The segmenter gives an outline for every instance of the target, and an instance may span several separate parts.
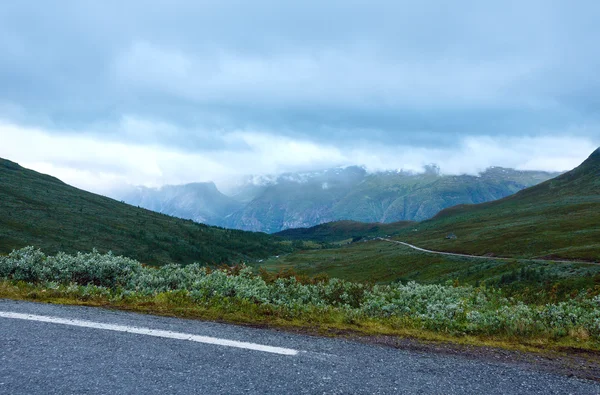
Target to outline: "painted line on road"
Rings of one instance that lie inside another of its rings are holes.
[[[172,339],[239,348],[290,356],[297,355],[300,351],[292,349],[262,345],[254,343],[237,341],[205,336],[140,327],[110,324],[90,321],[60,318],[59,317],[25,314],[13,312],[4,312],[0,311],[0,317],[12,319],[17,319],[57,324],[121,332]]]

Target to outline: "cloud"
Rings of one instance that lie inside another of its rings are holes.
[[[374,169],[419,168],[425,163],[438,162],[444,171],[473,173],[489,165],[562,170],[573,166],[594,146],[600,145],[600,53],[596,50],[600,35],[600,5],[592,0],[576,2],[535,0],[524,2],[422,1],[418,2],[370,1],[279,1],[275,0],[200,2],[188,0],[117,1],[67,0],[51,4],[25,0],[3,4],[0,11],[0,119],[4,119],[0,153],[47,170],[84,187],[102,191],[123,181],[149,185],[228,178],[243,173],[274,173],[335,165],[362,164]]]
[[[512,108],[521,106],[535,107],[543,104],[540,98],[514,94],[529,77],[545,67],[542,59],[502,59],[488,60],[462,59],[450,54],[435,59],[405,58],[392,57],[376,46],[357,45],[351,48],[337,49],[312,48],[303,50],[291,49],[281,53],[265,54],[241,54],[219,50],[188,54],[176,49],[160,47],[145,41],[137,41],[116,57],[112,70],[116,82],[145,91],[177,97],[203,104],[226,106],[242,106],[250,104],[275,110],[288,107],[319,106],[332,109],[355,108],[371,111],[388,111],[399,108],[412,110],[421,109],[487,108],[493,106]]]
[[[388,145],[366,141],[361,144],[342,147],[252,131],[238,131],[221,135],[222,148],[199,152],[171,149],[155,144],[128,144],[100,139],[94,134],[85,134],[75,138],[72,133],[64,134],[2,122],[0,126],[0,156],[19,162],[24,166],[54,175],[75,186],[100,193],[109,193],[116,187],[127,184],[155,186],[203,181],[215,181],[224,186],[242,176],[250,174],[273,174],[301,170],[316,170],[336,166],[363,165],[370,171],[397,169],[421,171],[424,165],[434,162],[440,165],[442,172],[448,174],[476,173],[496,164],[520,169],[560,171],[573,168],[595,149],[594,143],[585,139],[542,137],[523,137],[501,138],[485,136],[464,138],[457,149],[423,148],[399,145]],[[126,120],[119,127],[127,129],[133,124]],[[239,149],[239,140],[245,143],[244,149]]]

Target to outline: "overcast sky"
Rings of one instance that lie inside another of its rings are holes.
[[[0,156],[58,177],[80,187],[101,193],[123,183],[153,186],[211,180],[222,182],[243,174],[262,174],[356,164],[372,169],[416,169],[435,161],[445,173],[475,173],[493,164],[524,169],[565,170],[576,166],[600,144],[600,3],[596,1],[460,1],[309,1],[254,0],[238,1],[158,0],[34,1],[22,0],[0,2]]]

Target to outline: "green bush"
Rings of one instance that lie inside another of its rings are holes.
[[[303,284],[293,276],[267,281],[245,266],[213,270],[198,264],[185,266],[169,265],[157,269],[143,266],[139,262],[123,257],[95,252],[72,255],[60,253],[55,256],[47,256],[33,247],[27,247],[0,258],[0,277],[6,280],[40,284],[47,288],[67,287],[68,293],[81,298],[109,297],[117,299],[132,299],[147,296],[156,296],[175,304],[179,301],[250,304],[262,306],[282,312],[282,316],[291,317],[307,312],[327,314],[336,311],[342,313],[344,322],[355,323],[363,319],[393,320],[432,330],[452,333],[531,336],[542,334],[557,337],[567,336],[571,333],[582,333],[595,339],[600,339],[600,296],[591,297],[585,291],[566,302],[542,305],[526,304],[519,300],[505,297],[500,290],[494,288],[447,285],[424,285],[413,282],[388,285],[369,285],[334,279]]]

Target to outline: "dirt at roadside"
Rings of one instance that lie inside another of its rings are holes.
[[[566,347],[559,351],[551,350],[545,350],[538,352],[511,350],[497,347],[468,345],[446,342],[430,341],[387,335],[369,335],[359,334],[350,331],[338,330],[322,332],[305,328],[278,328],[267,325],[241,324],[249,327],[263,328],[312,336],[323,337],[321,336],[336,337],[368,344],[381,345],[409,351],[459,356],[485,362],[498,363],[516,364],[533,371],[541,371],[555,374],[600,382],[600,351],[592,351]]]
[[[461,356],[482,361],[507,363],[520,365],[524,368],[539,371],[543,371],[572,377],[576,377],[600,382],[600,352],[586,351],[573,348],[565,349],[561,352],[555,351],[549,351],[542,353],[534,353],[481,346],[472,346],[447,343],[433,343],[412,339],[402,338],[391,336],[351,336],[346,337],[352,340],[366,343],[383,345],[400,349],[422,352]]]

